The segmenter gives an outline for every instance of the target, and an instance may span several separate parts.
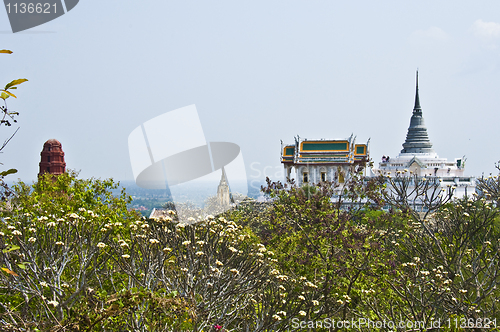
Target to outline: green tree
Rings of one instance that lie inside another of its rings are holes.
[[[4,245],[0,263],[5,273],[1,275],[2,295],[3,299],[1,303],[4,313],[9,313],[19,306],[22,321],[61,321],[65,317],[64,312],[69,312],[90,289],[114,289],[125,277],[113,273],[112,257],[103,254],[99,244],[108,242],[112,237],[125,232],[127,226],[138,218],[136,214],[127,210],[127,204],[130,200],[123,191],[120,197],[113,197],[110,191],[118,186],[111,180],[79,180],[72,172],[55,177],[48,174],[39,178],[38,182],[30,186],[21,182],[14,186],[15,197],[10,200],[12,207],[11,211],[2,211],[3,221],[0,225],[2,241]]]
[[[379,210],[383,204],[381,188],[376,179],[368,181],[364,180],[361,168],[353,168],[343,183],[324,182],[315,187],[298,188],[293,184],[289,187],[268,181],[268,187],[263,189],[273,200],[272,210],[265,228],[260,233],[264,243],[277,254],[278,264],[284,272],[296,278],[309,278],[313,286],[303,297],[314,302],[318,305],[307,308],[306,314],[308,319],[318,320],[328,317],[343,320],[359,317],[374,318],[374,314],[366,304],[365,298],[373,297],[374,292],[383,293],[387,287],[386,279],[392,277],[395,272],[395,254],[384,247],[387,224],[392,226],[396,217]]]
[[[285,330],[294,316],[298,315],[305,305],[297,296],[308,290],[307,280],[293,279],[276,269],[274,254],[262,245],[250,230],[222,217],[209,217],[196,223],[193,217],[188,224],[179,223],[175,211],[169,211],[163,218],[148,220],[126,208],[131,199],[124,191],[116,197],[110,192],[119,185],[110,180],[78,179],[74,173],[69,172],[58,176],[45,175],[32,185],[19,183],[14,186],[15,197],[11,199],[12,209],[0,211],[0,242],[2,251],[0,257],[0,321],[13,327],[36,327],[42,330],[133,331],[206,331],[217,324],[228,330],[250,330],[254,331]]]

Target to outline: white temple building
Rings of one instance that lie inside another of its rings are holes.
[[[355,143],[356,139],[352,134],[349,139],[326,140],[325,139],[313,140],[304,139],[297,136],[295,139],[295,144],[287,145],[281,144],[281,162],[284,167],[284,171],[285,183],[294,178],[296,184],[300,186],[309,184],[313,185],[325,181],[336,181],[343,183],[350,172],[350,168],[355,165],[361,164],[364,166],[369,158],[369,142],[359,144]]]
[[[452,161],[445,158],[440,158],[434,150],[428,135],[421,109],[419,98],[418,81],[418,71],[417,73],[416,92],[414,108],[405,142],[403,144],[403,148],[396,158],[383,157],[378,169],[373,169],[373,174],[394,175],[400,170],[403,176],[415,176],[438,180],[442,187],[446,187],[451,186],[456,188],[454,192],[454,197],[459,198],[474,193],[476,185],[474,177],[464,176],[465,164],[465,158],[457,158]]]

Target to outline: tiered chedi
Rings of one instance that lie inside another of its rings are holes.
[[[422,113],[422,109],[420,105],[418,82],[418,73],[417,71],[416,82],[416,91],[414,108],[407,134],[403,147],[399,155],[395,158],[383,157],[378,169],[373,170],[375,174],[380,174],[387,175],[392,173],[393,175],[399,171],[405,176],[417,176],[422,178],[439,179],[442,187],[452,186],[456,187],[454,194],[455,197],[462,197],[467,194],[475,193],[475,178],[464,176],[465,158],[457,158],[453,161],[443,158],[439,158],[436,152],[432,149],[433,145],[429,138]]]

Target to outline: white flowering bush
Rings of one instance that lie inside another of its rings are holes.
[[[32,186],[21,183],[14,186],[16,197],[12,202],[13,210],[0,212],[0,323],[13,329],[28,327],[42,330],[135,331],[163,330],[168,331],[207,331],[217,325],[228,331],[250,330],[254,331],[285,330],[292,318],[312,304],[304,281],[292,279],[275,269],[274,254],[263,246],[250,230],[222,217],[209,217],[200,223],[180,224],[175,211],[167,211],[168,215],[156,220],[146,220],[127,208],[128,199],[124,192],[116,198],[109,191],[117,186],[110,180],[80,180],[71,172],[57,177],[45,176]],[[309,300],[301,301],[297,295],[303,293]]]
[[[134,214],[127,211],[125,198],[114,198],[107,190],[115,185],[110,182],[76,180],[72,175],[66,174],[53,180],[48,176],[40,179],[38,183],[32,186],[21,183],[14,186],[16,197],[12,202],[13,208],[10,212],[3,212],[3,221],[0,225],[3,248],[0,263],[4,272],[0,277],[2,300],[0,304],[6,314],[20,306],[22,314],[20,318],[24,321],[34,321],[53,318],[59,320],[64,319],[64,311],[70,309],[89,288],[109,284],[111,270],[108,265],[109,257],[102,255],[102,248],[112,235],[121,230],[105,226],[115,222],[131,220]]]
[[[388,281],[394,295],[390,311],[387,302],[374,297],[370,302],[380,316],[388,320],[410,320],[428,322],[439,319],[443,321],[455,317],[479,318],[484,317],[498,317],[500,310],[497,300],[500,296],[500,241],[499,212],[493,203],[474,194],[463,199],[441,206],[439,210],[421,221],[410,216],[408,223],[399,230],[394,228],[387,234],[386,246],[395,252],[398,258],[397,274]]]
[[[135,289],[134,300],[127,300],[126,284],[129,277],[117,268],[116,259],[109,252],[115,238],[126,238],[131,224],[140,216],[126,208],[129,201],[124,192],[116,198],[109,191],[117,186],[112,180],[78,180],[73,172],[53,178],[49,175],[40,178],[32,187],[20,182],[13,187],[16,197],[11,201],[12,211],[1,211],[2,221],[0,225],[0,266],[2,270],[0,277],[0,323],[15,326],[32,326],[46,330],[55,327],[74,326],[91,327],[97,320],[96,331],[112,324],[126,327],[126,323],[115,324],[111,318],[123,313],[124,303],[133,307],[146,302],[152,305],[160,303],[155,298],[139,289]],[[121,307],[114,311],[109,304],[109,295],[120,299]],[[165,293],[164,301],[174,301],[173,308],[184,302]],[[183,316],[184,308],[179,314]]]
[[[195,330],[206,330],[217,324],[228,330],[253,330],[286,328],[291,318],[306,305],[297,299],[297,290],[303,287],[302,283],[276,272],[274,268],[273,253],[267,250],[250,231],[225,218],[211,216],[200,222],[192,224],[177,223],[175,213],[171,213],[171,217],[148,220],[138,220],[130,225],[130,242],[126,246],[121,239],[116,238],[111,242],[109,252],[114,257],[128,257],[117,260],[118,265],[129,277],[127,288],[140,288],[154,291],[160,289],[170,292],[175,292],[192,304],[193,315],[192,326]],[[277,320],[272,317],[281,311],[281,319]],[[283,312],[290,312],[290,317],[286,318]]]

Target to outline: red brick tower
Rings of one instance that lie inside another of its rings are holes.
[[[41,153],[41,161],[39,165],[40,169],[38,175],[40,176],[45,173],[49,173],[55,175],[59,175],[65,172],[66,162],[65,164],[64,155],[65,155],[62,149],[62,144],[58,141],[54,139],[51,139],[45,142],[43,149]]]

